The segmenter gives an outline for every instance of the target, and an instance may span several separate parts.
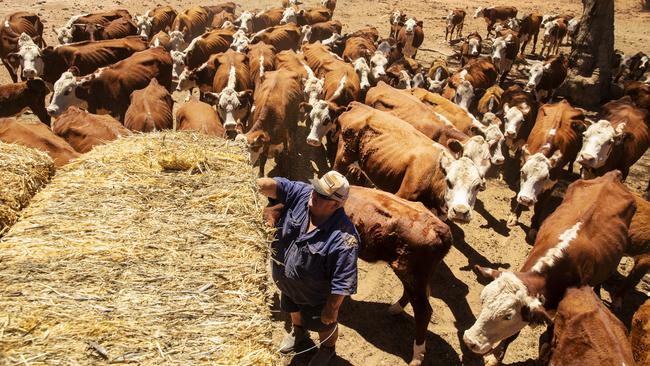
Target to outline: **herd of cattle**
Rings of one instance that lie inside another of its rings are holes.
[[[616,51],[612,83],[623,85],[625,97],[603,104],[595,121],[565,100],[553,102],[554,92],[566,79],[569,60],[559,49],[567,35],[572,43],[581,22],[571,16],[531,14],[519,19],[515,7],[478,8],[475,15],[487,21],[487,38],[474,32],[461,39],[466,11],[453,9],[446,18],[445,38],[461,37],[460,68],[455,70],[439,58],[426,70],[415,58],[424,38],[424,23],[398,10],[390,14],[390,35],[383,39],[373,27],[342,34],[342,23],[332,19],[337,0],[324,0],[322,5],[305,10],[299,0],[283,0],[282,6],[259,12],[243,11],[237,16],[235,3],[191,7],[180,12],[163,5],[134,17],[126,10],[76,15],[56,31],[61,45],[46,46],[39,16],[25,11],[8,15],[0,27],[0,56],[14,83],[0,86],[0,117],[12,117],[30,108],[43,124],[26,124],[15,118],[0,118],[0,141],[32,146],[49,152],[58,167],[101,144],[132,133],[170,129],[189,130],[231,138],[246,144],[263,177],[268,156],[276,155],[279,166],[296,158],[296,143],[319,147],[324,140],[328,163],[356,183],[345,208],[362,236],[361,259],[388,262],[404,285],[404,295],[388,311],[399,314],[409,302],[413,306],[416,326],[412,365],[419,365],[424,358],[426,330],[432,313],[427,287],[435,268],[453,245],[449,222],[469,223],[478,192],[485,189],[488,170],[493,166],[503,169],[508,158],[519,162],[520,186],[508,225],[514,225],[522,207],[535,207],[530,235],[537,240],[520,271],[501,271],[475,266],[476,275],[492,280],[481,293],[482,310],[474,325],[463,334],[467,347],[492,362],[501,358],[507,345],[527,324],[548,323],[551,344],[539,354],[553,364],[634,364],[626,330],[588,286],[598,286],[614,272],[622,255],[635,256],[635,267],[615,297],[618,302],[650,269],[650,203],[629,191],[621,182],[650,145],[650,96],[648,56],[640,52],[628,58]],[[569,186],[561,205],[549,209],[548,198],[564,166],[580,163],[582,178]],[[522,86],[507,78],[514,63],[529,64],[522,56],[531,40],[534,53],[540,31],[544,60],[528,67],[529,81]],[[174,117],[171,91],[189,91]],[[309,131],[306,141],[299,141],[296,132],[304,119]],[[578,332],[592,339],[586,346],[569,341]],[[266,217],[272,223],[282,207],[268,207]],[[650,318],[648,303],[638,317]],[[189,98],[196,87],[200,92],[200,100]]]

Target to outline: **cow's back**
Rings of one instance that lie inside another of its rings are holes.
[[[55,166],[60,167],[66,164],[71,160],[79,156],[79,155],[66,141],[53,133],[49,127],[39,122],[28,122],[18,121],[13,118],[0,118],[0,141],[7,143],[14,143],[28,147],[34,148],[45,152],[53,159]]]
[[[235,67],[235,77],[236,81],[235,90],[240,91],[253,89],[250,76],[250,70],[248,64],[248,57],[244,54],[230,49],[218,57],[217,56],[215,63],[219,65],[213,81],[213,88],[214,92],[220,92],[227,86],[229,78],[231,67]]]
[[[535,123],[527,140],[528,150],[531,154],[547,149],[549,157],[552,151],[559,150],[563,153],[560,162],[556,166],[561,167],[574,160],[581,147],[582,138],[578,131],[584,130],[584,115],[582,111],[573,107],[565,100],[558,103],[542,105],[539,109]]]
[[[223,137],[225,131],[217,114],[213,107],[206,103],[194,100],[191,100],[181,105],[176,113],[177,125],[177,130],[184,131],[196,131],[207,135]]]
[[[534,246],[521,271],[537,270],[548,274],[548,283],[565,288],[572,286],[589,285],[595,286],[607,279],[616,268],[628,243],[628,228],[636,208],[634,197],[621,181],[621,172],[615,171],[595,179],[574,181],[568,188],[562,203],[543,223],[538,233]],[[541,258],[550,255],[549,249],[559,246],[564,247],[552,267],[538,262]],[[560,299],[548,299],[551,303]]]
[[[137,52],[143,51],[148,48],[147,42],[141,37],[136,36],[119,39],[114,39],[98,41],[94,42],[90,41],[85,41],[57,47],[53,51],[70,60],[68,67],[76,67],[81,76],[95,72],[98,68],[111,65],[127,58]]]
[[[646,302],[640,306],[634,315],[631,326],[630,338],[634,358],[638,365],[646,365],[650,364],[650,300],[646,300]]]
[[[118,121],[112,117],[107,115],[96,115],[80,109],[76,107],[70,107],[52,123],[52,131],[57,135],[63,138],[79,153],[85,153],[90,151],[94,147],[115,140],[120,137],[129,135],[132,133],[127,129]]]
[[[173,128],[173,116],[172,112],[173,102],[172,98],[168,91],[157,82],[157,79],[152,79],[150,83],[146,88],[134,91],[130,97],[131,102],[126,112],[125,117],[124,126],[132,131],[149,132],[157,130],[169,129]]]

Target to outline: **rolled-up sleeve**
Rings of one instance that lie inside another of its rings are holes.
[[[276,181],[276,189],[277,201],[283,204],[288,207],[293,207],[298,199],[304,194],[305,190],[310,189],[311,186],[305,183],[301,182],[292,181],[285,178],[279,177],[272,178]]]
[[[330,288],[330,293],[337,295],[351,295],[356,293],[357,289],[357,282],[358,272],[357,268],[358,250],[359,246],[357,237],[353,246],[343,240],[338,246],[337,249],[330,253],[330,262],[332,262]]]

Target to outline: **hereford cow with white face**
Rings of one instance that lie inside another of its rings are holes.
[[[599,168],[603,166],[607,160],[615,144],[620,144],[624,135],[625,123],[620,123],[614,128],[608,120],[601,120],[590,125],[584,133],[583,145],[581,151],[579,152],[577,162],[585,166],[592,168]]]
[[[44,64],[41,55],[41,50],[27,33],[22,33],[18,39],[18,48],[17,52],[9,54],[7,57],[8,61],[8,65],[14,68],[15,73],[19,67],[22,68],[22,74],[25,79],[32,79],[43,74]]]

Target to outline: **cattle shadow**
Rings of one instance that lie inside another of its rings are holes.
[[[648,295],[634,288],[628,291],[624,296],[621,309],[613,309],[610,301],[603,301],[618,318],[624,323],[628,330],[630,329],[632,319],[634,314],[642,304],[650,298]],[[622,275],[617,271],[607,280],[600,286],[607,291],[611,295],[615,294],[618,289],[622,286],[626,277]]]
[[[511,264],[505,263],[493,263],[477,251],[465,241],[465,233],[458,225],[452,222],[446,222],[452,231],[453,239],[453,246],[461,252],[468,260],[468,265],[460,268],[461,270],[468,271],[475,265],[493,268],[499,267],[504,268],[509,268]]]
[[[474,210],[486,219],[487,224],[479,226],[483,229],[490,228],[495,232],[505,237],[509,235],[510,231],[506,224],[506,219],[497,219],[489,212],[486,209],[483,202],[480,200],[476,200]]]
[[[402,358],[406,363],[410,362],[412,355],[412,350],[415,328],[415,322],[413,317],[404,312],[394,316],[388,314],[388,304],[369,301],[355,301],[346,299],[342,306],[340,313],[340,323],[358,332],[360,336],[377,348],[385,352]],[[441,337],[431,331],[427,331],[425,359],[423,365],[460,365],[461,361],[453,347]]]

